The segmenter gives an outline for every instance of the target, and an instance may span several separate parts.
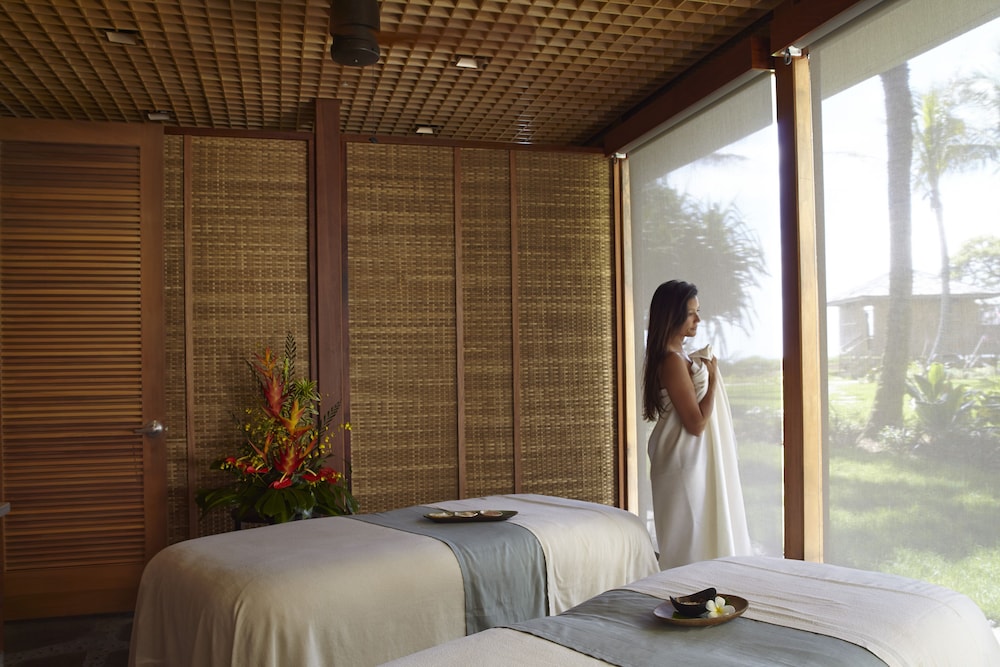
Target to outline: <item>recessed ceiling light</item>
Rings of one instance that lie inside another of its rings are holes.
[[[155,110],[147,112],[147,116],[148,120],[153,121],[169,121],[173,119],[173,116],[171,112],[166,110]]]
[[[426,135],[432,135],[436,134],[437,130],[436,126],[430,125],[420,125],[415,128],[415,134]]]
[[[124,45],[136,45],[138,42],[138,32],[134,30],[128,30],[108,29],[104,31],[108,41],[115,44]]]
[[[480,69],[480,62],[473,56],[459,56],[454,63],[456,67],[467,69]]]

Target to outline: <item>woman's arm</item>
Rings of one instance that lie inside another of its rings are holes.
[[[709,374],[707,391],[702,399],[698,401],[687,361],[678,353],[670,351],[665,358],[660,370],[660,384],[665,388],[685,430],[696,436],[701,436],[711,415],[714,403],[717,361],[714,357],[705,363]]]

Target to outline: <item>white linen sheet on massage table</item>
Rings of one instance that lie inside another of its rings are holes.
[[[288,523],[194,539],[167,547],[151,560],[143,574],[136,606],[129,664],[135,667],[216,667],[253,665],[263,667],[317,667],[373,665],[465,635],[464,593],[460,567],[450,548],[440,540],[343,517],[331,517]],[[658,569],[648,533],[637,517],[621,509],[589,502],[532,494],[513,494],[427,504],[440,508],[516,510],[518,514],[508,520],[529,530],[539,539],[546,561],[549,613],[558,613],[605,590],[647,576]]]
[[[1000,646],[982,612],[967,596],[925,582],[884,574],[829,565],[766,557],[735,557],[702,562],[667,570],[620,588],[664,599],[710,587],[746,598],[750,604],[743,617],[834,637],[862,646],[892,667],[984,667],[1000,665]],[[592,667],[610,664],[533,635],[506,628],[493,628],[391,662],[392,667],[440,667],[472,665],[479,667],[520,666]],[[668,655],[662,664],[671,665]],[[664,632],[674,629],[664,624]]]

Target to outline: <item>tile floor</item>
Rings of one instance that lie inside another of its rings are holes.
[[[4,651],[2,667],[123,667],[127,666],[132,619],[130,614],[118,615],[102,615],[18,621],[8,621],[4,623]]]

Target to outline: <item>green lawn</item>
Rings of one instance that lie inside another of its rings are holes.
[[[960,449],[955,456],[927,456],[924,452],[904,450],[869,452],[853,445],[855,435],[867,419],[875,389],[874,382],[832,378],[829,386],[831,401],[831,443],[827,449],[829,481],[828,486],[825,561],[863,569],[894,573],[943,585],[970,596],[994,622],[1000,622],[1000,469],[964,460]],[[780,419],[781,400],[774,375],[751,377],[732,373],[725,378],[739,438],[741,472],[752,537],[771,553],[780,553],[782,541]]]
[[[976,602],[991,619],[1000,620],[1000,487],[996,472],[973,466],[883,452],[877,453],[841,448],[829,458],[829,518],[825,559],[830,562],[866,569],[889,572],[937,583],[966,594]]]

